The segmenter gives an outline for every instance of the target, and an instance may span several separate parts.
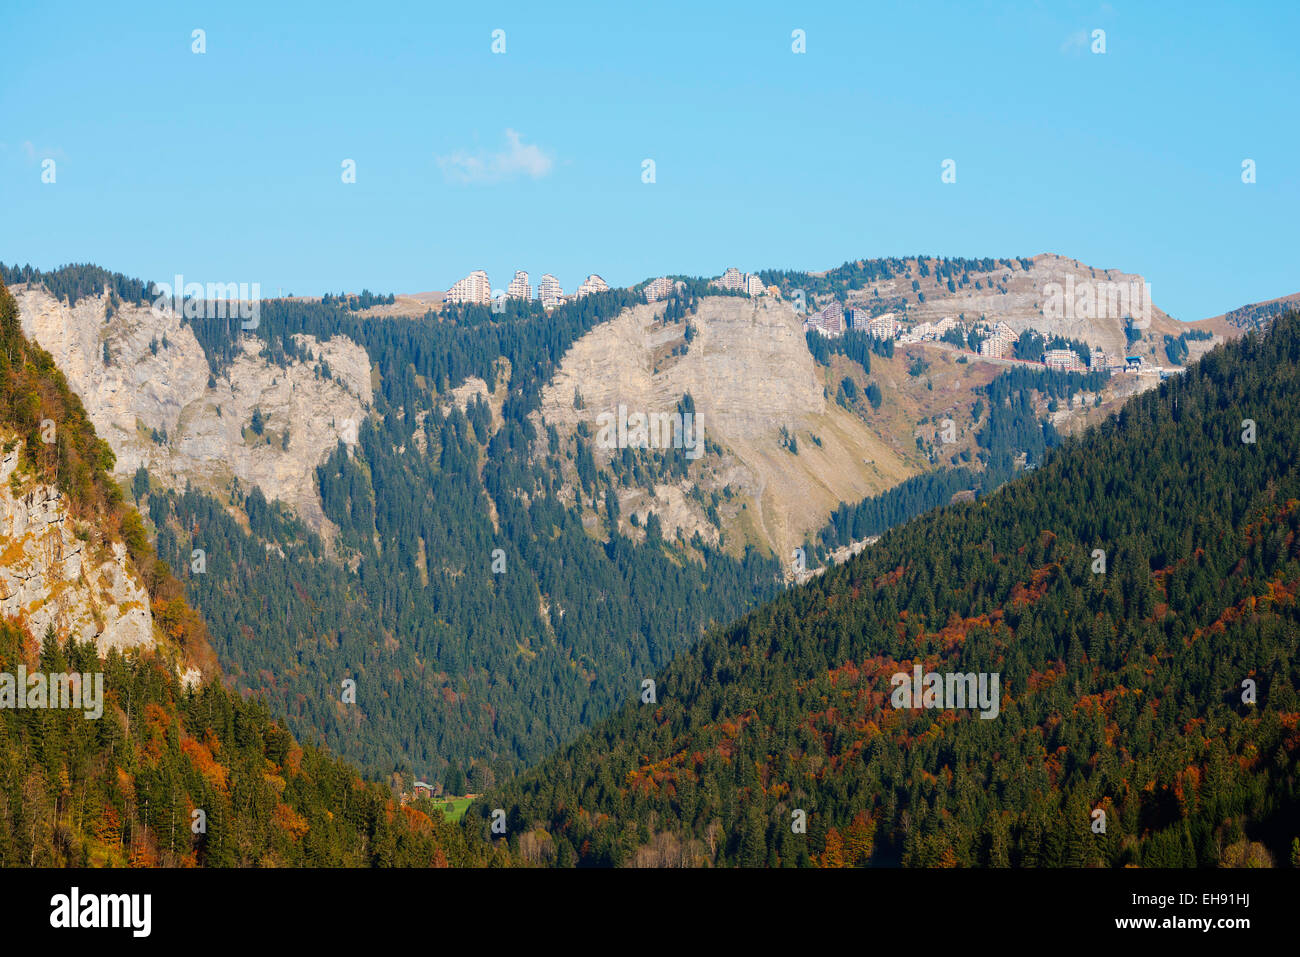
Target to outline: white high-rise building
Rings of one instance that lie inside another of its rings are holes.
[[[868,321],[866,328],[872,336],[881,339],[891,339],[895,337],[897,329],[897,322],[893,313],[884,313]]]
[[[1079,370],[1082,366],[1079,356],[1071,349],[1052,349],[1046,350],[1043,361],[1048,368],[1063,371],[1070,371]]]
[[[724,289],[737,290],[744,288],[744,276],[736,267],[729,267],[720,278],[713,281],[714,284]]]
[[[673,293],[676,285],[673,281],[666,277],[662,277],[654,280],[647,284],[644,290],[647,302],[654,302],[658,300],[666,298]]]
[[[507,298],[528,300],[532,298],[532,288],[529,281],[529,275],[526,271],[518,270],[507,287]]]
[[[449,302],[465,302],[483,304],[489,304],[492,298],[489,278],[486,272],[480,269],[472,272],[466,277],[456,282],[447,293],[445,299]]]
[[[563,301],[564,296],[561,284],[552,274],[544,274],[539,282],[537,290],[538,297],[547,308],[553,307]]]
[[[750,296],[754,296],[766,294],[768,290],[757,275],[744,273],[735,267],[728,267],[721,277],[712,280],[712,285],[729,290],[741,291]]]
[[[804,321],[803,328],[805,332],[814,331],[824,336],[832,338],[841,336],[846,331],[845,312],[840,302],[832,302],[825,307]]]
[[[593,293],[606,291],[610,288],[602,278],[595,274],[591,274],[587,278],[578,288],[576,292],[576,296],[581,297]]]

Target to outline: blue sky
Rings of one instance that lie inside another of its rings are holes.
[[[665,272],[716,275],[726,267],[823,269],[853,258],[911,254],[1005,256],[1053,252],[1146,275],[1158,305],[1186,320],[1300,290],[1296,224],[1300,219],[1300,87],[1295,52],[1300,6],[1282,1],[1237,8],[1186,3],[692,3],[614,4],[171,3],[114,5],[73,1],[0,10],[0,210],[0,260],[46,266],[86,260],[142,278],[261,282],[263,294],[442,289],[475,267],[503,287],[515,268],[555,273],[569,291],[591,271],[620,286]],[[956,160],[957,183],[941,183],[943,160]],[[206,54],[192,53],[192,30],[206,30]],[[342,160],[356,160],[356,183],[342,183]],[[1242,160],[1255,160],[1257,183],[1242,183]],[[792,53],[792,30],[805,31],[806,54]],[[493,29],[505,30],[505,54],[492,54]],[[1106,53],[1090,52],[1095,29],[1105,30]],[[655,160],[655,183],[642,183],[642,160]],[[45,158],[55,160],[55,183],[40,182]]]

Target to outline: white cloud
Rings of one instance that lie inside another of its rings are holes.
[[[523,143],[521,134],[508,128],[505,132],[507,146],[498,152],[477,152],[457,151],[449,155],[437,157],[437,161],[445,176],[451,181],[466,184],[490,184],[523,177],[538,179],[550,173],[554,166],[554,158],[536,145]]]

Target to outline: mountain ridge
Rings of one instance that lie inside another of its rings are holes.
[[[1038,460],[1057,437],[1116,408],[1155,377],[1117,377],[1095,392],[1074,374],[1036,371],[1009,406],[1009,366],[926,341],[875,352],[856,339],[823,353],[818,335],[800,336],[792,297],[717,295],[706,280],[683,280],[679,295],[649,307],[623,289],[587,296],[548,312],[536,304],[508,300],[503,311],[447,303],[433,315],[372,319],[334,303],[263,301],[259,327],[244,333],[232,320],[181,317],[148,307],[138,283],[87,266],[53,278],[26,272],[24,323],[57,346],[121,455],[117,478],[130,481],[160,547],[215,630],[228,681],[266,698],[294,730],[382,774],[411,757],[417,775],[435,779],[459,766],[485,782],[540,756],[611,706],[622,682],[692,644],[705,627],[857,547],[884,528],[958,496],[981,494]],[[697,462],[672,449],[653,454],[597,447],[597,416],[617,406],[621,389],[625,399],[704,410],[705,454]],[[859,279],[901,283],[908,273],[965,292],[1000,268],[1032,279],[1035,270],[982,261],[862,261],[828,287],[807,288],[808,306],[873,292]],[[375,694],[359,723],[331,705],[333,683],[349,675],[372,675]],[[743,334],[753,316],[786,334],[771,357]],[[775,414],[760,425],[719,405],[743,405],[748,395]],[[656,588],[672,590],[680,610],[669,618],[655,613]],[[610,363],[599,362],[602,341],[626,326]],[[565,364],[586,350],[593,371],[575,377]],[[206,574],[184,573],[195,548],[208,554]],[[763,377],[785,376],[782,395],[763,396]],[[1161,349],[1158,326],[1138,335],[1150,350]],[[345,595],[359,598],[356,614],[333,606]],[[165,372],[179,362],[181,389],[169,387]],[[583,567],[580,587],[560,568]],[[1007,297],[1032,295],[1006,280]],[[280,674],[286,655],[300,665]]]

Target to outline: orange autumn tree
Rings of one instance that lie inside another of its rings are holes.
[[[843,840],[837,828],[833,827],[827,831],[825,849],[818,859],[819,865],[824,868],[838,868],[847,866],[843,858]]]
[[[864,866],[868,864],[874,847],[875,821],[864,811],[860,811],[846,830],[843,837],[843,857],[846,866]]]

